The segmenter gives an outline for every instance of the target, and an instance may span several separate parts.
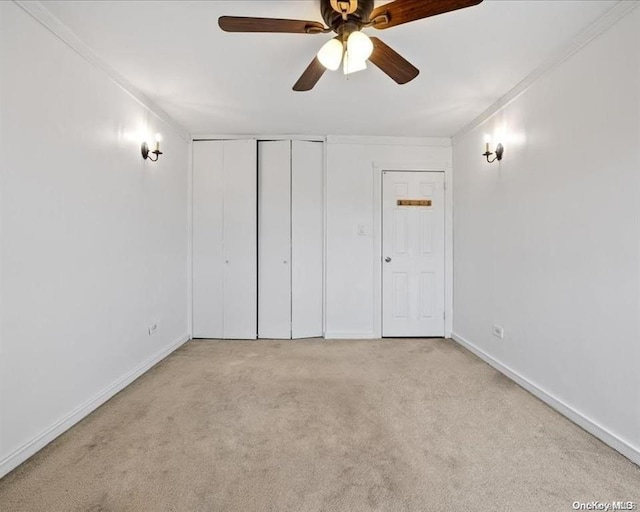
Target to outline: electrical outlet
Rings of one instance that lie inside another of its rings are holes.
[[[497,325],[493,325],[492,330],[493,335],[501,339],[505,338],[504,337],[504,329],[501,327]]]
[[[152,335],[156,334],[158,326],[154,323],[148,327],[148,332],[149,336],[154,336]]]

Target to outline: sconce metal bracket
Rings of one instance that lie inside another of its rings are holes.
[[[149,160],[154,162],[158,160],[159,156],[163,154],[160,150],[155,150],[150,152],[149,149],[147,142],[143,142],[141,146],[141,153],[144,160],[149,159]],[[154,155],[155,155],[155,159],[153,158],[149,155],[150,153]]]
[[[482,154],[486,157],[488,163],[492,163],[497,160],[500,161],[502,160],[504,149],[503,145],[500,142],[496,147],[495,152],[495,156],[494,158],[490,160],[489,157],[494,154],[494,153],[488,151]]]

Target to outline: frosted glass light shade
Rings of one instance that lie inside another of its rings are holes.
[[[367,35],[359,31],[354,31],[349,36],[347,42],[347,50],[352,59],[359,61],[366,61],[371,55],[374,48],[373,43]]]
[[[338,69],[342,60],[343,52],[343,46],[341,42],[335,39],[332,39],[324,44],[317,54],[318,59],[323,66],[328,69],[334,71]]]
[[[367,69],[366,60],[354,58],[347,49],[347,52],[345,52],[343,69],[345,75],[346,75]]]

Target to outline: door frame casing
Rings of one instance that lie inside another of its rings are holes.
[[[382,225],[383,221],[382,200],[382,181],[384,172],[435,172],[444,173],[445,193],[445,294],[444,300],[445,308],[445,337],[451,337],[453,321],[453,230],[453,202],[451,181],[452,167],[436,166],[425,163],[387,163],[373,162],[373,255],[373,320],[374,338],[382,338],[382,249]]]

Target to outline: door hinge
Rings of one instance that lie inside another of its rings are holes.
[[[446,182],[443,182],[443,189],[445,190],[447,189],[447,185]]]
[[[446,319],[446,312],[443,312],[443,319]]]

